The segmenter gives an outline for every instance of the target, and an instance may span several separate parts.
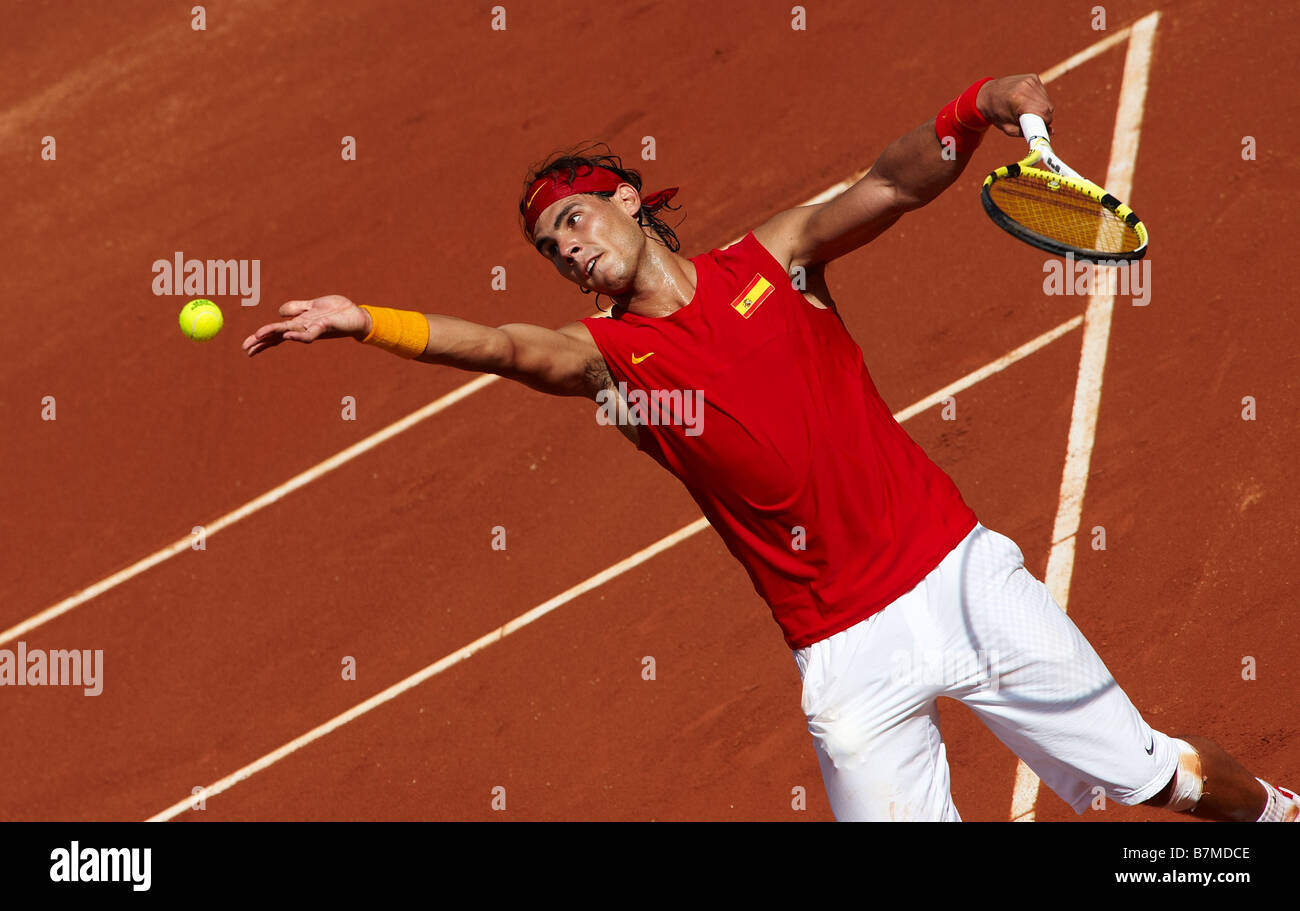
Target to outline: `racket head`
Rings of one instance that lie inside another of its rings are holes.
[[[1081,177],[1055,173],[1035,167],[1042,156],[1037,148],[1020,162],[997,169],[986,178],[981,190],[981,203],[993,222],[1019,240],[1054,254],[1095,263],[1108,263],[1140,260],[1145,256],[1149,238],[1145,226],[1132,210],[1102,188]]]

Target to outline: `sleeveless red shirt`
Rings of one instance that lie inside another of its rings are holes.
[[[793,649],[803,648],[860,622],[914,587],[971,531],[977,520],[951,480],[901,428],[876,390],[857,346],[835,310],[817,308],[793,288],[788,274],[752,233],[730,247],[694,257],[698,283],[691,303],[666,317],[648,318],[627,312],[584,319],[616,383],[623,383],[642,450],[682,481],[732,554],[741,562]]]

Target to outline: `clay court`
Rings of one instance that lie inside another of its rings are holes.
[[[834,191],[978,76],[1038,72],[1049,82],[1057,151],[1094,180],[1118,172],[1151,233],[1149,302],[1043,293],[1045,255],[999,232],[978,203],[982,177],[1023,155],[1024,142],[991,132],[954,188],[827,272],[841,312],[886,400],[987,525],[1016,540],[1033,574],[1063,579],[1071,616],[1154,727],[1212,737],[1272,782],[1300,788],[1295,614],[1297,395],[1300,390],[1293,256],[1297,127],[1283,116],[1300,69],[1284,37],[1300,33],[1300,7],[1207,0],[1106,3],[1106,29],[1093,29],[1092,4],[1050,2],[1056,25],[984,0],[932,9],[818,0],[795,30],[789,2],[505,3],[506,29],[494,29],[491,3],[209,3],[205,30],[192,29],[190,3],[30,3],[6,26],[0,78],[0,155],[6,175],[0,453],[0,648],[103,650],[103,693],[37,685],[0,689],[0,818],[14,820],[830,820],[800,701],[799,675],[767,608],[677,481],[594,418],[595,406],[333,340],[245,358],[239,343],[287,300],[339,292],[360,303],[454,315],[480,323],[561,326],[593,311],[521,237],[516,204],[528,167],[558,148],[603,139],[655,187],[678,185],[684,255],[728,244],[776,212]],[[1150,820],[1167,814],[1115,805],[1077,817],[962,707],[945,703],[942,717],[956,805],[965,820]],[[174,257],[260,261],[260,297],[154,294],[153,262]],[[226,315],[221,335],[199,344],[179,333],[177,311],[190,296],[213,296]],[[1071,502],[1081,503],[1076,532],[1059,533]]]

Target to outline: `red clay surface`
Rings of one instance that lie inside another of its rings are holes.
[[[8,179],[0,352],[1,628],[7,628],[151,553],[473,378],[340,341],[281,348],[249,362],[238,343],[287,299],[339,291],[363,303],[447,313],[494,325],[523,320],[556,327],[590,310],[520,238],[515,207],[526,167],[556,148],[598,137],[635,161],[644,136],[655,136],[658,160],[640,163],[650,187],[681,186],[683,253],[715,247],[846,177],[980,75],[1044,70],[1098,40],[1085,5],[1061,4],[1061,26],[1001,16],[1005,3],[949,3],[944,13],[827,0],[810,7],[807,33],[789,29],[789,3],[547,2],[508,5],[508,30],[494,33],[485,4],[211,4],[206,32],[191,31],[187,7],[157,2],[24,4],[0,56],[0,154]],[[2,819],[143,820],[698,517],[680,484],[594,419],[590,402],[551,399],[503,380],[180,555],[23,636],[29,648],[104,649],[104,694],[31,686],[0,691],[0,797]],[[1297,329],[1292,261],[1296,129],[1277,116],[1298,66],[1280,37],[1300,31],[1300,9],[1200,0],[1161,10],[1132,201],[1152,229],[1152,304],[1117,302],[1082,528],[1106,527],[1108,550],[1079,546],[1069,612],[1156,728],[1214,737],[1260,775],[1296,788],[1295,553]],[[799,701],[799,675],[765,606],[708,529],[220,795],[180,819],[830,819]],[[898,410],[1080,312],[1087,299],[1042,295],[1042,255],[998,233],[977,204],[981,176],[1020,155],[1021,141],[991,135],[954,189],[830,271],[831,286],[885,398]],[[1046,566],[1079,355],[1079,330],[959,396],[955,423],[928,410],[906,428],[954,478],[984,523],[1015,538],[1040,578]],[[174,317],[186,298],[153,296],[151,262],[173,256],[261,259],[261,304],[220,297],[227,328],[204,346],[181,337]],[[1121,45],[1053,83],[1058,149],[1085,174],[1105,174],[1124,55]],[[963,710],[944,705],[955,802],[967,820],[1007,820],[1016,759]],[[1107,3],[1111,32],[1160,5]],[[1083,819],[1166,819],[1155,811],[1114,807]],[[1044,789],[1038,819],[1077,818]],[[342,136],[357,137],[358,161],[339,160]],[[1258,161],[1241,160],[1242,136],[1257,137]],[[39,419],[44,395],[57,397],[57,421]],[[45,135],[57,138],[57,162],[39,160]],[[1240,420],[1244,395],[1256,397],[1258,421]],[[493,267],[507,269],[508,291],[490,290]],[[793,787],[807,788],[807,812],[791,810]],[[341,680],[343,656],[357,659],[358,680]],[[507,811],[489,807],[496,785],[507,788]],[[489,546],[496,525],[507,528],[507,551]],[[641,679],[642,657],[656,658],[657,680]],[[356,421],[339,417],[347,395],[357,399]],[[1256,659],[1257,680],[1241,679],[1243,657]]]

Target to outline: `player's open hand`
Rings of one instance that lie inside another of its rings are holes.
[[[1041,116],[1050,129],[1053,111],[1053,106],[1039,77],[1035,74],[1023,74],[994,79],[981,86],[976,99],[976,105],[981,114],[994,126],[1010,136],[1021,137],[1019,118],[1021,114],[1032,113]]]
[[[370,315],[342,295],[327,295],[316,299],[289,301],[279,307],[279,314],[286,320],[264,325],[244,340],[242,347],[250,357],[286,341],[309,343],[315,340],[342,337],[363,338],[370,330]]]

